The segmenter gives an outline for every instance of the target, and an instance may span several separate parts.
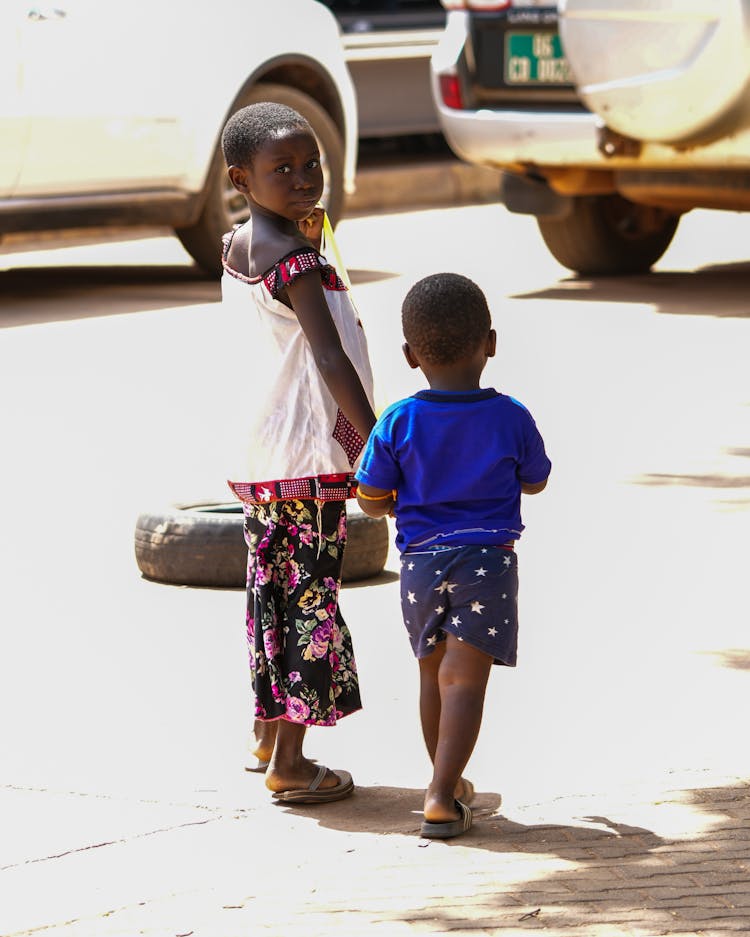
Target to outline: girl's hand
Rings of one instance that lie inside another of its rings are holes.
[[[311,241],[317,250],[320,250],[323,230],[324,210],[321,206],[316,206],[313,210],[310,215],[298,222],[298,227],[301,233]]]

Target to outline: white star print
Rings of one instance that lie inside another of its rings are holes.
[[[493,637],[497,635],[497,629],[493,627],[492,627],[488,629],[488,635]]]
[[[507,594],[505,593],[503,593],[501,597],[503,600],[507,599]]]
[[[443,606],[439,606],[435,608],[435,612],[438,614],[443,614],[445,610]]]
[[[442,570],[440,569],[436,570],[435,571],[435,575],[438,576],[442,574]]]
[[[482,548],[481,552],[483,553],[481,554],[486,554],[488,552],[487,548]]]
[[[407,594],[407,599],[411,605],[416,604],[416,598],[414,593],[410,591]]]
[[[485,568],[481,567],[479,569],[475,570],[475,574],[481,577],[485,576],[487,571]]]
[[[431,646],[435,646],[437,642],[437,638],[434,634],[428,638],[426,643]]]
[[[504,621],[504,624],[509,624],[509,619],[506,618]]]
[[[447,580],[443,580],[440,585],[433,590],[441,593],[441,594],[447,591],[449,593],[453,593],[457,583],[452,583]]]
[[[414,568],[414,563],[410,561],[407,567],[408,570],[413,570]]]
[[[510,556],[505,556],[503,561],[505,566],[508,567],[511,565],[511,560]]]
[[[458,615],[454,616],[453,616],[450,623],[456,627],[459,627],[460,624],[462,624],[460,617]]]
[[[471,604],[471,611],[481,615],[482,610],[485,606],[478,601],[473,601]]]

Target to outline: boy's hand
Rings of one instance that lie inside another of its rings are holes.
[[[298,222],[298,227],[302,234],[310,240],[318,251],[320,250],[323,228],[324,214],[324,210],[322,206],[316,206],[310,214],[310,215]]]

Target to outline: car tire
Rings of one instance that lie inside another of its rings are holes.
[[[204,191],[203,207],[197,222],[193,226],[176,229],[176,234],[189,254],[207,274],[217,277],[221,275],[221,237],[236,224],[245,220],[249,213],[244,197],[233,189],[228,178],[220,144],[214,154]],[[232,113],[249,104],[270,101],[286,105],[298,111],[311,125],[319,144],[325,182],[323,202],[333,226],[339,219],[344,205],[344,145],[342,135],[331,117],[319,103],[308,95],[294,88],[272,83],[259,83],[251,88],[234,103]]]
[[[134,538],[136,564],[145,578],[168,584],[230,588],[244,587],[246,583],[247,548],[243,536],[243,516],[241,504],[234,502],[226,504],[196,504],[177,506],[166,510],[141,513],[137,518]],[[355,508],[348,507],[347,538],[341,580],[345,582],[372,578],[383,570],[389,550],[389,530],[386,518],[371,518]]]
[[[637,204],[617,195],[579,197],[572,199],[572,210],[562,218],[537,218],[539,229],[549,250],[562,265],[584,276],[645,273],[663,255],[675,234],[680,216],[659,208]]]

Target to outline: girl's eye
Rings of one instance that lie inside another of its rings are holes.
[[[314,169],[319,168],[320,164],[320,158],[312,158],[307,164],[307,169]]]
[[[276,168],[275,172],[282,174],[285,174],[290,172],[291,170],[287,163]]]

